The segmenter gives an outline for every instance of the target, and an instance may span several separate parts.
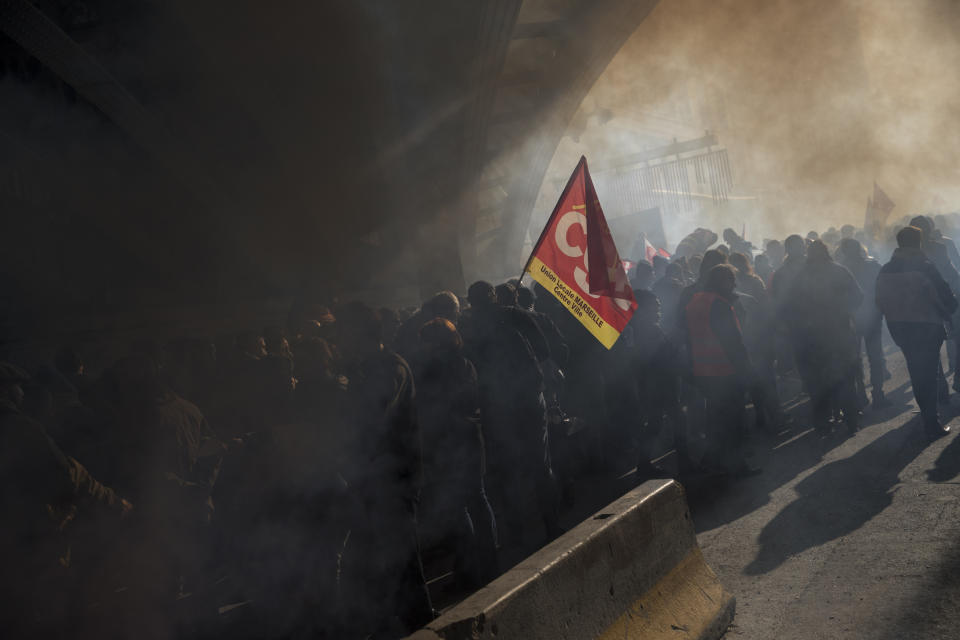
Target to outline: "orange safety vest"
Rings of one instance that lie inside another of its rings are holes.
[[[739,329],[739,322],[729,302],[717,294],[709,292],[697,292],[685,307],[686,322],[689,338],[693,375],[699,377],[716,377],[733,375],[735,370],[726,353],[710,325],[710,312],[714,301],[721,300],[729,306]]]

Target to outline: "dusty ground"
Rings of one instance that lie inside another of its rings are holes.
[[[753,441],[754,460],[765,473],[712,491],[691,490],[691,505],[699,541],[708,561],[737,600],[736,618],[726,637],[762,640],[877,638],[960,638],[960,438],[960,420],[951,420],[952,433],[930,444],[923,436],[902,356],[895,350],[887,358],[893,377],[886,385],[893,407],[865,414],[865,426],[851,438],[840,436],[823,444],[806,427],[806,409],[802,404],[793,412],[798,422],[791,437]],[[942,408],[945,421],[960,413],[960,397]]]

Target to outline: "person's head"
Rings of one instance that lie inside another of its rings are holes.
[[[517,304],[522,308],[528,310],[533,310],[537,299],[532,289],[521,285],[517,290]]]
[[[760,254],[755,258],[754,263],[754,270],[760,274],[764,274],[770,271],[771,267],[769,259],[766,254]]]
[[[733,294],[736,284],[736,278],[734,270],[732,266],[728,264],[718,264],[711,268],[706,274],[706,280],[704,290],[715,293],[725,297],[729,297]]]
[[[649,289],[652,285],[655,278],[655,272],[651,263],[644,259],[638,261],[634,269],[631,283],[635,288],[644,289]]]
[[[923,239],[923,234],[921,229],[912,225],[902,228],[896,235],[898,247],[906,249],[918,249],[922,247]]]
[[[532,292],[537,310],[543,311],[547,309],[556,308],[560,305],[562,305],[554,296],[550,294],[549,290],[544,287],[538,282],[534,281],[532,288]]]
[[[64,346],[59,349],[56,354],[54,360],[54,364],[58,372],[65,376],[70,377],[82,376],[84,373],[84,364],[79,354],[70,347]]]
[[[665,274],[667,265],[669,264],[669,260],[668,260],[663,256],[658,254],[653,257],[652,263],[654,271],[657,277],[661,277]]]
[[[382,350],[383,335],[381,322],[377,313],[365,303],[357,301],[347,303],[338,308],[336,313],[337,345],[346,358],[362,358]]]
[[[658,298],[652,291],[645,289],[635,289],[633,293],[637,304],[637,308],[634,313],[638,323],[645,325],[654,325],[660,323],[660,316],[661,306]]]
[[[785,255],[785,250],[783,244],[778,240],[773,240],[766,242],[765,253],[768,257],[772,266],[781,264]]]
[[[300,382],[320,382],[332,380],[336,370],[334,353],[327,341],[321,338],[309,336],[302,339],[297,345],[296,376]]]
[[[715,266],[727,263],[727,258],[723,253],[715,249],[711,249],[706,252],[703,257],[699,267],[699,278],[703,280],[706,276]]]
[[[719,244],[715,249],[717,251],[721,253],[726,256],[730,256],[730,249],[727,245],[723,244]]]
[[[515,286],[509,283],[504,283],[495,287],[495,292],[497,304],[504,307],[511,307],[517,305],[517,294]]]
[[[815,262],[819,263],[832,261],[829,249],[825,243],[821,240],[817,239],[812,241],[807,249],[807,258],[808,262]]]
[[[926,242],[930,240],[933,229],[933,224],[931,220],[925,216],[916,216],[910,220],[909,226],[914,227],[920,230],[922,234],[923,241]]]
[[[806,240],[812,242],[812,241],[820,239],[818,232],[812,230],[808,232],[806,236]]]
[[[785,239],[784,244],[785,251],[788,256],[795,257],[801,257],[805,255],[806,245],[802,237],[796,234],[792,234]]]
[[[855,261],[864,259],[866,257],[866,253],[863,247],[859,241],[851,237],[847,237],[842,239],[839,246],[839,253],[843,260],[848,261]]]
[[[268,354],[279,355],[289,355],[290,349],[288,341],[282,328],[278,325],[271,325],[264,328],[263,335],[265,348]]]
[[[841,238],[845,239],[848,238],[853,238],[856,230],[854,226],[849,224],[844,224],[840,230]]]
[[[485,310],[496,305],[497,301],[495,290],[493,286],[489,282],[483,281],[476,281],[468,288],[468,299],[472,308],[479,311]]]
[[[821,239],[828,247],[832,246],[836,246],[839,242],[841,238],[840,234],[835,228],[831,227],[830,229],[822,234]]]
[[[443,318],[436,318],[422,325],[419,331],[420,344],[427,353],[440,353],[459,352],[463,346],[462,338],[453,323]]]
[[[733,228],[726,228],[722,233],[723,238],[724,242],[731,245],[737,242],[740,238]]]
[[[256,358],[261,358],[267,355],[266,343],[264,337],[257,332],[253,331],[247,331],[238,335],[236,342],[237,349],[244,355]]]
[[[29,375],[21,368],[8,362],[0,362],[0,400],[4,400],[10,403],[18,409],[22,407],[24,399],[24,392],[23,385],[29,381]]]
[[[733,252],[729,258],[729,263],[733,266],[740,272],[744,274],[751,274],[753,271],[752,267],[748,258],[745,254],[738,252]]]
[[[460,309],[460,303],[455,293],[445,290],[437,293],[430,299],[429,305],[434,317],[444,318],[455,324],[459,321]]]
[[[289,334],[298,339],[303,336],[311,336],[332,339],[335,333],[335,317],[329,308],[323,305],[303,304],[297,304],[288,317],[287,325]]]

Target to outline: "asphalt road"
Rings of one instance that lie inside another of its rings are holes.
[[[866,413],[863,428],[853,436],[840,435],[824,443],[803,425],[808,424],[807,407],[801,402],[791,411],[797,421],[791,435],[754,438],[752,460],[765,471],[759,476],[712,488],[689,487],[691,507],[700,545],[708,561],[737,601],[736,617],[725,638],[741,640],[960,638],[960,442],[959,397],[940,409],[952,428],[951,434],[931,443],[924,437],[902,355],[896,350],[887,355],[892,378],[884,385],[894,406]]]

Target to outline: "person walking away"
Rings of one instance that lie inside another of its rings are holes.
[[[792,286],[787,293],[783,310],[793,346],[796,365],[809,393],[814,426],[821,437],[830,435],[829,418],[840,411],[850,432],[855,432],[859,427],[859,411],[855,390],[855,370],[857,362],[856,336],[853,325],[853,314],[862,302],[862,291],[851,273],[844,267],[834,262],[826,245],[821,240],[813,240],[808,248],[806,263],[796,276]]]
[[[922,231],[911,225],[900,230],[896,236],[898,245],[890,261],[881,268],[876,287],[876,304],[885,318],[891,335],[905,356],[915,398],[919,406],[925,434],[932,440],[949,432],[949,427],[940,424],[937,401],[937,377],[940,364],[940,350],[946,335],[944,324],[957,309],[957,301],[948,284],[922,249]]]
[[[858,353],[862,342],[865,347],[869,364],[873,406],[876,410],[890,404],[885,398],[883,387],[886,367],[881,341],[882,317],[875,303],[876,282],[880,272],[881,266],[876,260],[869,258],[860,242],[852,238],[843,238],[840,243],[838,254],[840,264],[846,267],[853,275],[864,294],[863,301],[855,313],[855,325],[857,332]],[[862,363],[862,359],[858,358],[859,364],[857,368],[857,391],[862,405],[866,405],[866,397]]]
[[[769,291],[774,307],[775,318],[780,318],[784,316],[783,308],[787,300],[787,293],[791,287],[794,280],[805,263],[806,257],[806,244],[803,238],[796,233],[786,238],[780,250],[785,252],[782,262],[771,277]],[[781,375],[795,368],[793,355],[788,336],[783,332],[782,325],[776,335],[775,340],[777,370]]]
[[[669,338],[677,345],[680,351],[681,362],[690,362],[690,347],[684,310],[695,295],[704,290],[707,275],[714,266],[727,263],[726,257],[719,250],[711,249],[706,252],[699,263],[697,280],[680,291],[673,318],[674,325],[664,325]],[[705,400],[696,385],[685,384],[681,386],[682,392],[681,401],[687,408],[687,424],[691,433],[703,433],[708,427],[708,419]],[[740,302],[738,297],[734,304],[740,308]]]
[[[705,397],[713,429],[710,439],[711,451],[710,456],[720,468],[736,477],[754,475],[760,471],[749,466],[744,456],[744,428],[746,383],[750,377],[750,364],[734,308],[736,279],[733,268],[725,264],[713,266],[704,279],[703,289],[693,294],[683,310],[683,319],[687,332],[687,341],[694,384]]]
[[[926,216],[917,216],[910,220],[910,225],[919,229],[922,235],[922,250],[939,272],[948,285],[955,296],[960,295],[960,274],[950,258],[946,245],[936,239],[936,230],[932,220]],[[960,330],[960,317],[954,317],[947,323],[948,329],[948,359],[956,361],[957,335]],[[946,402],[949,397],[949,389],[941,362],[938,368],[938,397],[941,402]],[[954,351],[953,357],[950,357],[950,351]]]
[[[782,410],[776,383],[776,371],[775,326],[771,303],[763,281],[754,271],[747,256],[741,253],[732,253],[730,263],[735,269],[737,287],[736,292],[742,297],[745,313],[741,318],[744,339],[755,375],[749,383],[749,394],[755,407],[756,425],[759,429],[775,434],[780,432],[786,421]]]

